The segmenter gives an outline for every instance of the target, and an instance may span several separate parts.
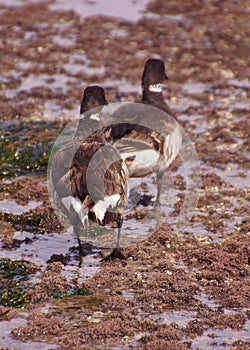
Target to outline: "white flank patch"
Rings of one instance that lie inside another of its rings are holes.
[[[165,139],[164,146],[164,157],[167,157],[165,158],[164,167],[169,166],[176,157],[181,147],[182,143],[182,135],[178,127],[179,126],[176,126],[173,131],[173,132],[168,135]]]
[[[84,227],[89,226],[88,217],[88,216],[84,211],[82,207],[82,203],[79,198],[71,196],[69,196],[61,199],[61,200],[63,204],[67,209],[69,212],[70,210],[71,205],[78,215]]]
[[[99,113],[95,113],[97,114],[92,114],[90,117],[91,121],[92,120],[100,121],[100,118]]]
[[[105,215],[106,209],[105,202],[103,201],[98,201],[94,206],[92,209],[92,210],[95,214],[96,218],[101,222],[103,221]]]
[[[149,91],[154,92],[162,92],[162,84],[158,83],[160,84],[153,84],[149,86]]]
[[[182,143],[182,136],[180,132],[178,127],[176,127],[172,133],[166,137],[166,142],[170,144],[173,148],[173,152],[176,156],[177,155],[181,147]]]
[[[76,212],[79,214],[82,208],[82,203],[79,198],[75,197],[72,197],[71,195],[71,204]]]
[[[130,176],[134,176],[138,177],[147,175],[154,171],[160,155],[156,150],[152,149],[145,149],[147,150],[142,150],[130,152],[122,153],[121,152],[121,156],[124,161],[126,161],[126,158],[131,158],[135,156],[135,158],[132,162],[128,162],[127,165],[129,172]]]
[[[101,200],[100,200],[94,205],[93,209],[92,209],[95,214],[96,218],[101,222],[103,221],[105,214],[108,210],[110,208],[115,208],[119,203],[120,199],[120,195],[119,194],[115,194],[110,196],[105,197],[103,201]]]
[[[120,199],[120,195],[118,194],[113,194],[115,195],[108,196],[104,198],[105,203],[108,209],[110,206],[111,208],[115,208],[119,203]]]
[[[61,200],[63,204],[69,212],[72,203],[72,199],[75,197],[69,196],[67,197],[65,197],[61,199]]]
[[[84,228],[89,227],[89,223],[88,214],[84,214],[83,217],[81,214],[80,218],[84,227]]]

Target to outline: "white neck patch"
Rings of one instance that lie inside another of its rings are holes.
[[[94,113],[96,114],[91,114],[89,118],[91,120],[93,120],[100,121],[100,117],[99,113]],[[81,114],[79,118],[80,120],[84,120],[86,116],[84,113],[82,114]]]
[[[97,114],[92,114],[90,117],[91,121],[92,120],[100,121],[100,118],[99,113],[95,113]]]
[[[162,92],[162,84],[158,83],[160,84],[153,84],[149,86],[149,91],[154,92]]]

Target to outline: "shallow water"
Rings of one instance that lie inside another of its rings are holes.
[[[27,77],[22,79],[22,83],[19,88],[21,90],[29,90],[35,87],[40,87],[40,86],[45,84],[45,85],[49,84],[50,88],[55,89],[60,89],[64,86],[66,87],[69,83],[73,83],[74,81],[73,79],[69,79],[69,78],[62,74],[55,74],[54,73],[53,78],[52,77],[45,74],[41,74],[43,75],[30,75]]]
[[[141,88],[138,86],[132,84],[124,79],[120,80],[111,80],[109,79],[103,83],[102,86],[105,88],[113,88],[117,87],[119,92],[122,93],[140,93]]]
[[[81,17],[85,17],[101,15],[115,17],[124,19],[130,21],[136,21],[140,19],[143,15],[143,13],[149,0],[127,0],[123,2],[119,2],[115,0],[97,0],[91,1],[83,0],[73,0],[69,2],[66,0],[56,0],[54,4],[50,6],[54,10],[64,9],[65,10],[73,10],[78,13]]]
[[[223,170],[219,168],[216,168],[216,173],[223,178],[231,185],[236,188],[249,188],[250,169],[245,169],[243,173],[242,170],[237,164],[233,163],[228,163],[226,169]]]
[[[223,329],[208,330],[204,332],[202,336],[196,337],[192,342],[191,349],[193,350],[206,349],[210,350],[219,349],[231,349],[232,344],[238,340],[245,341],[249,341],[249,333],[250,321],[248,320],[245,324],[242,330],[233,330],[229,328]]]
[[[163,323],[167,324],[174,323],[178,325],[180,327],[186,327],[189,322],[194,319],[195,319],[196,313],[194,312],[183,310],[174,310],[176,311],[166,312],[168,311],[164,312],[148,317],[153,319],[161,324]]]
[[[24,326],[28,323],[27,322],[24,318],[20,317],[15,317],[17,318],[14,318],[9,321],[1,321],[0,326],[0,346],[3,348],[11,350],[12,349],[18,350],[16,349],[24,350],[28,350],[32,349],[39,350],[44,350],[55,349],[58,347],[55,345],[44,342],[36,342],[30,341],[24,342],[14,339],[11,336],[11,330],[20,326]]]
[[[35,208],[43,202],[38,202],[33,200],[29,201],[30,202],[26,205],[23,205],[17,204],[15,200],[7,199],[0,201],[0,211],[8,213],[11,213],[15,215],[19,215],[29,211],[30,210]]]

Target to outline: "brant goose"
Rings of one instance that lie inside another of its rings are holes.
[[[157,191],[156,204],[158,204],[160,195],[163,175],[166,168],[170,165],[177,155],[180,149],[182,142],[182,136],[181,131],[169,107],[166,103],[162,91],[162,84],[167,77],[164,62],[158,59],[150,59],[146,62],[142,76],[142,104],[135,104],[129,103],[117,109],[112,116],[113,124],[105,129],[105,134],[108,140],[120,151],[122,158],[128,166],[130,177],[142,177],[150,174],[156,171],[157,181]]]
[[[158,59],[148,59],[145,64],[144,69],[142,76],[142,96],[141,103],[153,106],[165,112],[171,116],[171,117],[175,117],[173,113],[168,105],[165,100],[162,91],[162,86],[164,81],[168,79],[165,69],[165,65],[163,61]]]
[[[49,169],[49,176],[51,180],[50,187],[51,185],[51,193],[54,201],[58,209],[67,217],[69,216],[68,207],[70,205],[65,205],[65,198],[70,198],[71,194],[70,184],[68,175],[71,165],[73,157],[82,140],[99,127],[99,115],[104,105],[108,104],[106,100],[104,88],[94,85],[86,88],[83,93],[80,109],[80,117],[76,131],[72,138],[67,137],[67,141],[62,142],[62,146],[58,149],[54,155],[50,160]],[[62,198],[64,198],[64,203],[62,202]]]
[[[79,247],[82,253],[81,243],[79,237],[82,226],[87,227],[90,220],[102,226],[115,223],[118,230],[117,240],[115,249],[107,256],[102,261],[114,260],[115,258],[126,259],[120,250],[120,239],[124,208],[127,203],[129,195],[129,187],[128,183],[129,177],[129,173],[127,167],[118,150],[107,142],[104,135],[103,130],[98,130],[86,138],[79,147],[73,158],[70,173],[71,192],[74,199],[71,203],[73,209],[71,220],[74,224],[74,230],[78,238]],[[86,215],[82,215],[85,210],[87,210]]]
[[[106,100],[105,93],[104,89],[101,87],[93,85],[88,87],[84,90],[80,108],[80,115],[92,109],[97,108],[97,112],[101,112],[103,106],[108,104]],[[94,120],[95,118],[94,114],[90,115],[90,119]],[[97,114],[96,118],[99,122],[99,118]]]
[[[117,258],[126,259],[120,250],[120,239],[124,208],[128,200],[129,190],[128,181],[129,175],[127,167],[122,159],[118,150],[108,143],[104,136],[102,128],[99,125],[103,105],[107,104],[104,91],[101,87],[95,86],[91,86],[85,89],[80,109],[80,114],[79,124],[73,142],[68,144],[57,152],[53,161],[53,167],[55,174],[53,180],[54,187],[60,200],[60,209],[63,205],[63,212],[67,214],[72,225],[78,241],[80,252],[85,255],[80,238],[80,230],[89,226],[89,220],[102,226],[115,223],[118,229],[118,233],[116,246],[112,253],[107,256],[102,260],[107,261]]]

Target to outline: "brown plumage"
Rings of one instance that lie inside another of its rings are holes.
[[[86,138],[82,144],[80,145],[73,158],[70,173],[70,180],[72,196],[81,200],[82,206],[82,210],[88,209],[87,219],[103,226],[115,222],[118,229],[118,235],[116,247],[113,252],[103,260],[109,260],[116,257],[124,258],[119,249],[124,207],[128,200],[128,181],[129,175],[126,165],[121,159],[120,154],[114,147],[107,143],[102,130],[98,130]],[[76,232],[80,231],[83,222],[74,216],[74,227]]]
[[[101,225],[116,223],[118,230],[118,234],[116,248],[105,260],[116,258],[125,258],[119,249],[121,229],[123,218],[123,211],[128,199],[128,171],[126,165],[121,159],[120,154],[114,147],[107,143],[102,131],[99,126],[99,120],[102,116],[102,107],[107,104],[104,91],[101,87],[95,86],[90,86],[84,90],[83,98],[81,104],[79,123],[74,137],[69,141],[60,149],[55,154],[50,168],[53,188],[58,206],[62,212],[68,216],[78,240],[80,250],[83,254],[85,253],[80,240],[80,230],[88,225],[89,221],[93,221]]]
[[[142,177],[150,174],[156,171],[157,179],[157,194],[156,203],[158,203],[161,190],[162,179],[165,169],[170,165],[177,155],[182,143],[182,136],[178,125],[172,118],[174,115],[165,101],[162,91],[162,84],[167,77],[163,61],[156,59],[150,59],[146,62],[142,76],[142,104],[127,104],[117,109],[112,115],[114,124],[106,128],[105,133],[107,138],[120,152],[122,157],[127,164],[129,171],[130,177]]]
[[[84,138],[90,133],[97,128],[99,124],[97,120],[91,118],[92,114],[99,114],[101,111],[104,105],[107,105],[104,88],[94,85],[86,88],[83,93],[80,110],[80,114],[85,113],[84,118],[80,118],[77,129],[74,136],[63,145],[55,154],[51,162],[51,174],[52,184],[55,191],[60,193],[60,197],[64,196],[68,193],[68,187],[62,187],[58,188],[59,182],[62,177],[68,172],[71,166],[72,159],[79,145]]]

